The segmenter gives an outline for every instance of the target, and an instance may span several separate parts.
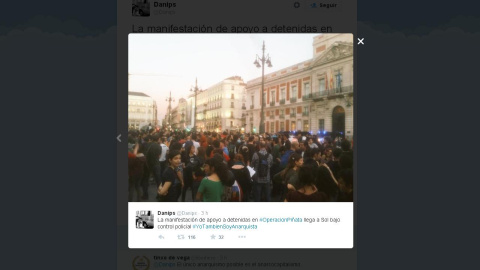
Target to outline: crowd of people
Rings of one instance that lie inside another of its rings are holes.
[[[353,202],[353,157],[352,142],[339,136],[334,138],[327,136],[320,139],[317,135],[304,134],[292,135],[283,133],[271,134],[242,134],[238,132],[197,132],[154,130],[130,130],[129,135],[128,170],[129,178],[128,201],[192,202],[268,202],[272,201],[287,202]],[[155,197],[149,196],[149,191],[155,188]]]

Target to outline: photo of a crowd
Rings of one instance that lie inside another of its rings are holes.
[[[312,134],[305,132],[288,132],[255,134],[243,133],[236,131],[213,132],[205,131],[198,132],[185,130],[177,131],[151,127],[141,130],[130,130],[128,138],[128,202],[353,202],[353,142],[340,134]]]
[[[354,36],[349,33],[314,33],[310,34],[201,34],[178,35],[174,34],[129,34],[128,113],[128,202],[353,202],[354,126]]]

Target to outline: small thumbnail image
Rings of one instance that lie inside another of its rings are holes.
[[[150,1],[148,0],[132,0],[132,16],[150,16]]]
[[[154,216],[153,211],[145,210],[139,210],[141,211],[136,211],[136,224],[135,224],[137,229],[153,229],[154,225]]]

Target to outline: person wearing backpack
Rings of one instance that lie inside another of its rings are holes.
[[[254,184],[254,196],[256,202],[260,202],[264,194],[267,203],[271,201],[270,187],[271,183],[270,173],[270,169],[273,163],[273,156],[266,151],[266,143],[262,141],[259,145],[261,150],[253,154],[252,161],[252,166],[256,173]]]

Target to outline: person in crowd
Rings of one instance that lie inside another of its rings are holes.
[[[213,144],[213,142],[218,140],[218,134],[216,132],[212,132],[210,136],[211,141],[210,144]]]
[[[166,137],[162,136],[160,138],[160,146],[162,150],[161,153],[159,160],[162,174],[168,165],[167,159],[167,155],[169,151],[169,149],[167,145],[166,144]]]
[[[341,171],[340,178],[339,177],[340,192],[341,190],[339,201],[344,202],[353,202],[353,169],[349,168],[351,169],[346,169]]]
[[[272,140],[272,153],[271,153],[275,163],[279,164],[281,160],[280,157],[281,157],[280,154],[279,150],[280,148],[279,139],[278,137],[274,137]]]
[[[330,136],[325,136],[324,139],[324,146],[327,147],[333,147],[332,141],[332,137]]]
[[[333,157],[333,151],[332,147],[326,147],[323,156],[322,154],[323,163],[327,163],[331,161]]]
[[[225,131],[220,135],[220,139],[223,140],[227,137],[228,134],[227,131]]]
[[[343,152],[340,156],[339,160],[340,170],[353,169],[353,154],[350,152]]]
[[[279,201],[277,199],[279,196],[281,199],[283,192],[284,194],[284,188],[282,184],[283,180],[281,176],[280,175],[281,171],[285,168],[281,166],[281,160],[279,164],[278,162],[278,167],[276,168],[275,173],[272,173],[272,182],[273,186],[272,191],[272,198],[275,197],[275,201]],[[281,145],[279,148],[279,156],[282,157],[284,156],[286,151],[285,146]]]
[[[141,184],[144,179],[144,175],[149,173],[148,169],[147,164],[146,158],[143,153],[143,148],[140,144],[136,143],[132,153],[129,152],[128,167],[129,165],[129,180],[128,197],[128,201],[131,202],[136,201],[140,201],[142,197],[142,193]],[[147,187],[147,193],[148,191],[148,185]],[[134,195],[136,196],[134,201]]]
[[[299,145],[301,144],[299,142],[294,140],[295,141],[291,142],[291,150],[295,152],[299,153],[302,151],[298,151],[300,147]]]
[[[270,174],[272,177],[281,171],[280,166],[281,158],[280,151],[280,147],[278,137],[273,137],[272,140],[272,145],[271,149],[272,149],[271,153],[273,158],[273,162]]]
[[[349,140],[345,139],[343,141],[342,139],[341,146],[342,151],[346,154],[349,154],[351,157],[353,161],[353,152],[351,148],[351,144]]]
[[[235,142],[235,147],[236,153],[241,153],[241,147],[245,145],[243,139],[243,135],[241,136],[239,135],[238,134],[234,140]],[[245,155],[244,157],[244,161],[246,161]]]
[[[184,166],[185,164],[183,160],[182,162],[182,156],[184,160],[184,156],[185,158],[184,152],[185,154],[183,147],[182,149],[182,144],[179,143],[178,138],[179,137],[174,137],[172,140],[171,145],[170,143],[169,151],[179,151],[181,156],[181,163],[176,167],[175,171],[177,175],[180,182],[180,186],[175,187],[178,189],[176,193],[177,197],[177,201],[179,200],[178,199],[181,195],[181,191],[184,185],[183,172]]]
[[[139,142],[143,147],[143,149],[149,149],[149,148],[151,141],[152,136],[151,136],[147,134],[142,134],[144,135],[140,135],[141,138]],[[144,154],[146,154],[145,152]]]
[[[178,201],[178,194],[181,189],[181,183],[176,170],[181,164],[181,156],[180,151],[176,150],[170,150],[168,155],[168,159],[169,165],[163,173],[162,185],[158,189],[158,197],[159,201],[175,202]]]
[[[213,144],[214,149],[213,150],[210,154],[210,157],[213,157],[214,154],[217,153],[221,154],[227,163],[228,163],[230,159],[228,155],[226,153],[225,155],[224,148],[223,149],[222,145],[221,141],[217,140],[214,140],[212,144]]]
[[[194,131],[191,135],[191,141],[192,141],[195,148],[195,154],[198,154],[198,147],[200,147],[200,143],[197,140],[197,135]]]
[[[194,202],[196,199],[196,195],[199,187],[202,180],[206,175],[203,167],[207,158],[206,156],[206,152],[204,147],[199,147],[198,150],[198,156],[197,154],[198,161],[198,165],[194,167],[194,178],[192,186],[192,195],[195,199]]]
[[[231,168],[232,173],[233,173],[236,180],[242,190],[242,202],[248,202],[249,195],[251,192],[252,186],[250,174],[244,162],[244,159],[242,154],[236,154],[234,158],[234,163],[232,167]]]
[[[334,146],[337,148],[341,148],[341,146],[342,138],[339,136],[335,138],[334,141]]]
[[[186,138],[185,142],[182,145],[182,149],[185,150],[189,145],[193,145],[193,140],[192,142],[191,137],[189,134]],[[186,152],[183,152],[182,159],[182,163],[185,163],[184,159],[190,154]]]
[[[288,136],[285,134],[283,134],[282,137],[282,145],[285,146],[287,145],[284,145],[288,142],[286,141],[289,141]],[[290,147],[286,148],[289,149],[290,149]]]
[[[227,147],[227,143],[226,143],[225,139],[221,139],[219,145],[220,143],[219,148],[221,148],[222,149],[225,155],[229,156],[229,152]]]
[[[186,142],[187,140],[184,135],[185,134],[179,134],[178,138],[176,139],[178,142],[179,143],[183,146]]]
[[[235,156],[238,152],[237,151],[236,145],[236,141],[238,137],[237,135],[229,135],[227,138],[227,142],[228,142],[227,146],[230,160],[230,167],[233,165]]]
[[[162,149],[160,146],[160,138],[161,138],[159,134],[152,136],[152,142],[149,144],[147,149],[145,153],[146,158],[148,167],[149,167],[150,173],[153,177],[156,184],[157,189],[158,188],[162,180],[161,179],[162,174],[160,162],[160,157],[162,153]]]
[[[289,161],[286,168],[283,170],[281,174],[284,180],[285,185],[287,190],[295,190],[299,188],[298,170],[303,164],[303,159],[300,154],[296,153],[294,153],[289,157]]]
[[[322,154],[320,148],[315,148],[311,150],[311,154],[313,158],[317,165],[316,167],[319,167],[322,163]]]
[[[249,155],[250,155],[248,146],[246,145],[242,145],[239,149],[239,153],[244,157],[244,161],[245,165],[249,165],[248,160],[249,159],[247,159]]]
[[[215,149],[213,145],[210,144],[209,143],[205,149],[206,149],[206,156],[210,158],[212,154],[214,149]]]
[[[299,142],[294,142],[294,145],[298,144],[298,146],[297,150],[294,151],[299,154],[303,157],[305,150],[309,147],[305,145],[308,145],[306,141],[305,142],[297,143]]]
[[[285,145],[285,152],[282,156],[281,159],[280,168],[282,169],[286,167],[288,163],[289,159],[289,158],[294,152],[292,145],[289,140],[286,140]]]
[[[139,169],[134,167],[137,166],[137,162],[136,158],[137,156],[136,152],[141,148],[143,153],[144,147],[149,145],[146,143],[144,143],[143,135],[139,132],[133,131],[129,131],[128,144],[128,164],[129,186],[129,192],[131,186],[132,174],[135,170]],[[148,200],[148,183],[150,175],[150,171],[148,167],[145,162],[144,171],[140,183],[143,193],[141,198],[138,199],[144,200]],[[146,163],[146,157],[145,160]]]
[[[200,132],[200,146],[204,147],[206,149],[208,146],[207,136],[205,136],[204,132]]]
[[[260,142],[260,150],[253,155],[252,160],[252,166],[255,170],[257,175],[254,180],[254,193],[256,202],[260,202],[263,195],[268,203],[271,201],[271,185],[270,170],[273,163],[273,159],[272,155],[267,152],[265,142]]]
[[[266,145],[266,151],[271,154],[272,152],[272,139],[271,137],[267,135],[268,136],[264,137],[264,141]]]
[[[308,146],[310,149],[317,148],[318,148],[318,146],[315,142],[314,144],[313,138],[309,138],[308,141]]]
[[[318,168],[316,178],[316,186],[318,190],[323,192],[328,195],[329,201],[333,202],[338,201],[338,200],[340,193],[339,185],[337,180],[328,166],[324,163]]]
[[[312,147],[311,145],[310,148],[319,148],[320,146],[320,144],[319,139],[317,135],[314,135],[310,138],[312,138]],[[314,143],[315,145],[314,147],[313,145]]]
[[[246,159],[247,165],[250,165],[252,160],[253,155],[256,151],[256,148],[254,142],[255,138],[254,136],[250,136],[248,139],[248,142],[246,146],[247,146],[248,150],[248,156],[243,156],[248,158]]]
[[[184,185],[182,189],[182,202],[185,202],[186,193],[188,188],[191,188],[192,192],[192,201],[195,201],[195,198],[193,194],[193,182],[195,177],[194,176],[194,169],[198,166],[200,162],[198,158],[195,154],[195,148],[193,144],[189,144],[185,150],[186,154],[185,162],[185,166],[183,175],[184,181]]]
[[[210,202],[221,202],[223,191],[224,193],[224,182],[227,182],[229,178],[228,169],[225,163],[224,163],[219,159],[214,157],[207,160],[204,165],[204,170],[206,174],[206,177],[202,179],[199,187],[196,196],[197,201]]]
[[[283,157],[284,153],[285,155],[286,150],[285,146],[281,145],[279,148],[279,156],[282,157]],[[281,158],[280,159],[281,161]]]
[[[304,159],[303,165],[305,166],[309,166],[312,168],[314,175],[316,170],[317,168],[318,170],[319,165],[313,156],[318,155],[319,151],[319,149],[317,148],[307,148],[303,156],[303,161]]]
[[[335,148],[332,153],[332,159],[328,162],[327,163],[328,166],[333,173],[335,177],[339,178],[340,166],[339,159],[343,152],[343,150],[339,148]]]
[[[306,165],[308,166],[302,166],[298,168],[298,177],[299,181],[298,185],[298,189],[294,190],[291,190],[288,192],[284,201],[287,202],[325,202],[329,199],[327,195],[323,192],[319,191],[315,185],[315,179],[313,173],[313,167]]]

